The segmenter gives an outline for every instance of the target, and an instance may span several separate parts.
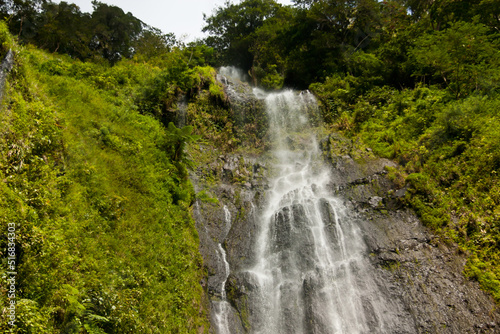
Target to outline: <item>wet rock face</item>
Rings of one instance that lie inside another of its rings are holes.
[[[426,333],[500,333],[500,316],[491,297],[480,290],[477,283],[466,279],[462,274],[466,258],[455,245],[439,239],[427,230],[413,213],[403,205],[401,198],[405,196],[406,189],[396,187],[387,177],[386,167],[396,166],[390,160],[374,158],[370,151],[357,149],[354,143],[338,135],[332,135],[320,141],[331,175],[328,189],[347,209],[338,216],[327,199],[320,199],[317,207],[332,249],[338,250],[338,226],[349,223],[357,226],[364,246],[364,268],[358,267],[361,262],[348,262],[336,272],[339,280],[349,272],[355,274],[369,268],[372,279],[387,301],[387,308],[392,316],[391,320],[381,325],[373,296],[362,296],[362,305],[366,328],[359,333],[403,334]],[[207,271],[206,288],[210,300],[218,302],[221,298],[221,285],[225,278],[224,267],[218,250],[219,243],[225,250],[230,269],[225,286],[226,297],[229,303],[228,324],[231,333],[253,333],[266,327],[256,298],[248,298],[259,291],[259,276],[247,270],[257,262],[254,249],[260,224],[257,220],[266,204],[264,194],[269,188],[270,172],[266,166],[271,164],[263,157],[223,154],[211,163],[201,167],[191,176],[197,192],[206,189],[210,195],[218,198],[219,204],[196,201],[193,212],[200,239],[200,248]],[[271,252],[280,258],[281,265],[285,268],[292,257],[302,257],[299,270],[305,272],[302,285],[284,284],[279,288],[287,296],[300,295],[305,320],[294,317],[298,303],[293,298],[282,300],[281,327],[284,333],[329,333],[329,320],[319,301],[324,295],[323,290],[332,284],[312,268],[308,230],[304,228],[304,205],[292,202],[283,205],[271,218],[269,233],[272,240]],[[204,175],[212,175],[217,182],[210,184],[201,182]],[[368,283],[358,276],[353,283],[361,288]],[[290,139],[286,145],[295,148],[299,144]],[[341,313],[343,305],[336,305]]]
[[[224,92],[227,98],[231,111],[231,117],[235,127],[234,129],[236,137],[244,144],[251,147],[259,147],[264,144],[263,140],[267,133],[268,119],[263,100],[256,98],[253,88],[245,80],[246,75],[241,73],[235,77],[219,75],[218,80],[224,84]]]
[[[393,163],[382,159],[364,160],[368,166],[364,166],[346,155],[337,159],[332,169],[331,191],[344,200],[350,219],[355,220],[362,232],[367,254],[377,283],[388,296],[402,305],[398,316],[387,333],[500,333],[500,317],[491,298],[479,289],[477,283],[467,280],[462,274],[466,259],[456,246],[440,241],[425,228],[414,214],[397,201],[403,189],[398,189],[387,179],[384,167]],[[215,250],[217,242],[222,242],[226,248],[231,269],[226,289],[232,307],[231,323],[235,334],[251,332],[249,319],[258,318],[254,313],[257,306],[249,304],[247,296],[258,286],[257,278],[245,271],[253,262],[255,232],[258,228],[254,218],[262,204],[258,201],[267,186],[253,177],[249,180],[250,186],[232,183],[229,174],[243,173],[239,157],[226,156],[219,161],[220,171],[225,181],[217,186],[217,197],[227,205],[233,217],[230,229],[224,239],[224,214],[220,206],[201,205],[200,215],[195,215],[200,236],[200,246],[209,275],[208,290],[215,297],[210,286],[217,286],[221,279],[217,273],[220,267]],[[287,256],[291,256],[289,250],[298,247],[307,252],[307,235],[296,228],[304,214],[301,205],[284,206],[275,216],[271,231],[275,240],[274,251],[281,254],[285,266]],[[304,324],[304,330],[293,318],[285,323],[288,333],[323,333],[326,325],[321,322],[321,317],[307,317],[307,312],[319,312],[314,303],[321,291],[312,288],[320,278],[308,275],[304,280],[302,291],[304,297],[306,318],[315,319]],[[322,219],[334,243],[336,215],[325,199],[320,205]],[[253,170],[263,169],[261,164],[249,158],[245,168]],[[368,300],[364,304],[366,317],[374,313],[372,305]],[[283,310],[293,315],[293,300]],[[377,319],[374,315],[368,322],[377,329]],[[267,179],[265,173],[260,174],[259,180]]]
[[[406,188],[399,189],[386,177],[384,167],[394,165],[388,160],[363,157],[357,163],[348,155],[336,158],[332,166],[333,181],[331,188],[339,197],[344,199],[352,219],[356,220],[361,229],[379,284],[386,286],[389,293],[401,300],[413,323],[412,333],[500,333],[500,317],[492,298],[479,289],[478,284],[465,278],[462,274],[466,260],[465,254],[461,254],[457,246],[439,239],[427,230],[413,213],[398,200],[405,194]],[[340,138],[333,141],[337,145],[346,147],[346,142],[342,143]],[[389,333],[399,333],[399,331],[389,331]]]
[[[211,301],[212,312],[216,312],[222,295],[220,290],[224,279],[225,268],[219,250],[219,244],[225,249],[230,271],[225,287],[227,298],[230,303],[228,311],[228,324],[233,334],[246,333],[249,327],[248,322],[248,313],[251,308],[247,304],[245,295],[255,284],[255,278],[241,275],[241,271],[255,261],[253,247],[255,242],[257,226],[255,218],[262,203],[262,194],[269,185],[266,176],[266,165],[253,158],[227,154],[218,156],[216,160],[207,165],[199,167],[197,171],[191,174],[191,179],[197,192],[203,190],[207,191],[209,195],[218,199],[218,204],[197,200],[194,205],[193,213],[200,241],[200,251],[203,257],[207,274],[205,289]],[[202,178],[209,174],[218,181],[211,184],[203,183]],[[215,320],[212,314],[211,320],[214,327]]]
[[[385,213],[369,211],[358,213],[371,255],[371,260],[382,282],[390,287],[394,294],[399,295],[403,303],[413,318],[415,333],[496,333],[500,328],[495,327],[500,318],[490,297],[480,290],[477,284],[464,278],[462,274],[466,259],[456,246],[437,241],[421,224],[411,212],[402,209]]]
[[[315,265],[313,261],[315,252],[311,230],[306,227],[308,220],[303,205],[299,204],[294,204],[289,206],[285,206],[274,215],[270,226],[271,242],[272,248],[269,252],[279,258],[279,265],[280,271],[286,278],[287,272],[294,270],[305,272],[313,270]]]

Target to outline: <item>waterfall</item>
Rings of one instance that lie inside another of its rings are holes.
[[[231,78],[240,81],[247,81],[251,78],[240,69],[230,66],[224,66],[219,69],[219,74],[223,80],[224,81],[228,80],[227,79],[227,78]]]
[[[210,298],[212,334],[411,334],[425,332],[457,333],[482,328],[485,332],[498,332],[497,312],[490,311],[494,308],[490,297],[479,291],[459,274],[464,262],[451,246],[434,247],[433,238],[409,209],[399,207],[393,191],[400,191],[386,177],[384,167],[393,165],[390,161],[366,156],[355,144],[323,127],[316,100],[311,93],[288,90],[269,93],[241,81],[245,76],[231,68],[222,68],[218,78],[223,84],[236,126],[235,136],[245,139],[246,131],[258,131],[260,140],[268,141],[257,150],[246,150],[251,141],[243,142],[246,148],[237,152],[224,152],[196,176],[215,175],[221,178],[214,185],[211,181],[205,187],[220,200],[222,206],[196,201],[193,211],[200,237],[200,248],[208,274],[206,281],[202,281]],[[321,148],[331,149],[328,163]],[[330,156],[334,151],[341,152],[342,156]]]
[[[219,242],[217,251],[218,257],[221,261],[223,266],[223,280],[220,287],[220,301],[213,301],[215,325],[217,334],[231,334],[228,317],[229,317],[230,303],[227,301],[225,288],[228,277],[230,273],[230,267],[226,257],[226,253],[224,249]],[[224,212],[224,218],[225,222],[224,233],[224,239],[231,227],[231,214],[229,210],[225,204],[223,208]]]
[[[256,283],[255,288],[248,292],[249,304],[254,305],[249,316],[251,331],[258,334],[327,333],[384,333],[384,329],[391,320],[385,315],[388,305],[371,274],[366,248],[359,229],[349,216],[341,200],[332,196],[327,186],[332,181],[327,168],[323,165],[315,133],[319,130],[310,124],[316,113],[316,101],[310,92],[297,93],[290,90],[269,94],[257,89],[254,95],[265,100],[273,146],[274,176],[259,219],[260,229],[255,248],[257,262],[248,272]]]
[[[185,126],[187,122],[187,109],[188,105],[187,98],[185,95],[181,95],[178,99],[177,104],[177,108],[176,115],[175,124],[177,128],[181,128]]]
[[[9,49],[3,60],[0,64],[0,102],[2,102],[4,91],[5,81],[6,83],[8,73],[12,70],[14,63],[14,54],[12,50],[13,49]]]

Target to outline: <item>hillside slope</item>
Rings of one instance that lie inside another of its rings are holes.
[[[15,54],[15,65],[8,78],[0,114],[0,223],[3,237],[0,241],[3,278],[15,278],[13,297],[3,283],[0,293],[0,307],[5,310],[10,306],[8,296],[15,301],[15,328],[9,325],[8,311],[2,313],[0,332],[33,333],[197,333],[209,331],[200,283],[203,274],[201,258],[198,252],[198,238],[189,210],[195,193],[186,176],[187,159],[177,154],[176,147],[189,140],[190,128],[172,133],[158,119],[139,112],[136,103],[143,87],[161,72],[161,68],[131,61],[125,61],[113,67],[82,62],[15,45],[2,24],[2,57],[11,46]],[[7,267],[7,228],[15,226],[15,253],[13,267]]]

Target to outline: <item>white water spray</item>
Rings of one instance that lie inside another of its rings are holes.
[[[231,334],[229,327],[229,321],[228,321],[230,306],[229,302],[227,300],[225,287],[226,285],[227,279],[230,273],[230,267],[228,262],[226,258],[226,253],[224,249],[219,242],[217,251],[219,260],[220,259],[224,267],[223,275],[224,279],[221,283],[220,290],[220,301],[213,301],[214,310],[214,314],[216,329],[217,334]],[[224,238],[229,231],[231,227],[231,214],[229,210],[225,204],[223,208],[224,212],[225,223],[224,228]]]
[[[249,292],[250,305],[255,305],[250,318],[252,332],[262,334],[325,333],[384,333],[384,328],[389,320],[384,318],[385,302],[369,272],[365,246],[357,226],[350,221],[341,202],[330,194],[326,186],[330,181],[330,175],[322,163],[314,130],[310,125],[310,113],[315,111],[316,103],[312,94],[305,92],[300,94],[290,91],[268,94],[256,89],[255,96],[265,99],[273,142],[274,169],[276,173],[266,199],[267,204],[260,218],[260,232],[255,247],[257,263],[248,271],[257,283],[256,290]]]

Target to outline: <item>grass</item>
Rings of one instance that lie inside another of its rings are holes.
[[[185,176],[185,165],[171,160],[166,129],[156,118],[138,113],[134,100],[140,86],[158,70],[146,64],[138,64],[128,61],[111,68],[52,55],[27,47],[16,49],[16,67],[10,76],[1,116],[0,151],[0,223],[3,231],[9,222],[15,222],[18,229],[16,244],[17,293],[16,326],[10,327],[4,314],[0,327],[2,331],[19,333],[196,333],[208,331],[207,311],[203,308],[203,291],[199,283],[203,274],[201,257],[198,252],[198,237],[189,210],[195,192]],[[5,307],[9,301],[3,288],[0,292],[0,306]],[[1,239],[3,253],[6,239]]]

